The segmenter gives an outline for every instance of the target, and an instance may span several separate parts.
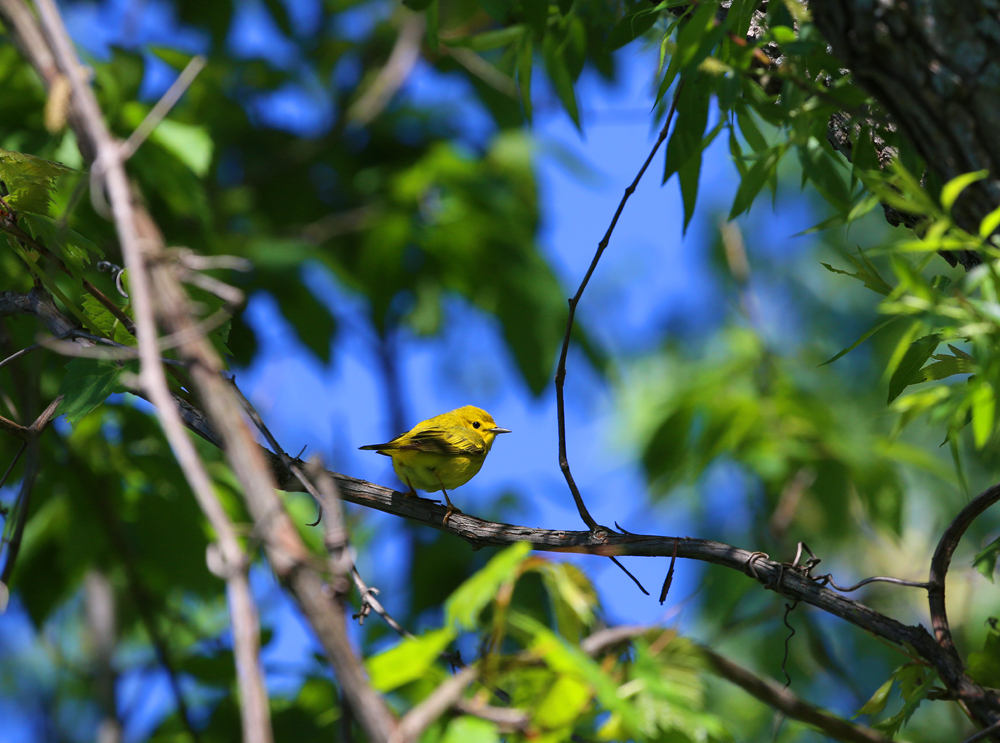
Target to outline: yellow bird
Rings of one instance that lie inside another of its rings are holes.
[[[468,405],[423,421],[407,432],[383,444],[360,446],[361,450],[374,450],[391,457],[394,471],[409,488],[409,495],[416,495],[415,488],[430,492],[443,491],[448,508],[444,518],[445,524],[456,509],[451,502],[447,491],[465,484],[479,472],[498,434],[509,433],[508,429],[498,427],[489,413],[475,406]]]

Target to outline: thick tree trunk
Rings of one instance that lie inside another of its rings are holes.
[[[942,182],[971,171],[988,170],[989,177],[970,186],[955,204],[953,214],[959,226],[975,234],[983,217],[1000,206],[1000,2],[990,0],[813,0],[809,4],[814,22],[856,80],[879,101]]]

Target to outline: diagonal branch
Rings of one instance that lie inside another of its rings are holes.
[[[185,431],[170,394],[159,352],[151,282],[145,264],[154,245],[139,231],[139,215],[123,165],[123,150],[108,129],[96,100],[84,77],[81,65],[53,0],[39,0],[37,5],[42,26],[60,70],[70,81],[73,92],[73,108],[80,117],[80,128],[95,151],[95,172],[100,172],[105,180],[125,263],[129,269],[141,367],[140,382],[155,401],[162,426],[173,451],[199,503],[218,536],[232,624],[244,737],[249,743],[269,743],[273,740],[267,698],[259,656],[259,624],[248,576],[248,563],[231,522],[215,493],[212,481]]]
[[[712,669],[721,677],[740,687],[754,697],[790,718],[799,720],[815,727],[832,738],[849,743],[889,743],[890,739],[870,728],[855,724],[825,711],[806,702],[775,681],[759,676],[704,646],[699,648]]]
[[[851,743],[890,743],[890,739],[871,729],[858,725],[826,712],[806,702],[774,681],[759,676],[713,651],[704,645],[698,644],[698,648],[714,672],[723,678],[740,687],[759,700],[789,717],[812,725],[834,739]],[[582,649],[590,655],[596,655],[604,650],[645,635],[664,632],[662,627],[621,625],[598,631],[585,638],[581,644]]]
[[[190,460],[191,442],[179,428],[179,408],[193,408],[178,403],[167,387],[157,351],[156,319],[177,338],[179,355],[190,365],[192,385],[206,409],[202,416],[212,427],[242,488],[247,507],[254,519],[256,536],[262,540],[271,566],[282,583],[291,591],[327,653],[347,699],[371,741],[386,741],[396,723],[388,708],[364,679],[351,674],[350,658],[342,651],[346,629],[341,615],[328,600],[323,576],[312,564],[309,552],[273,488],[272,469],[241,417],[239,405],[221,374],[222,362],[199,328],[188,297],[178,282],[176,260],[166,254],[162,235],[130,184],[124,168],[121,145],[110,133],[93,93],[81,74],[80,64],[52,0],[39,0],[38,6],[60,73],[69,78],[73,88],[73,104],[70,119],[85,157],[93,160],[92,173],[103,181],[104,188],[92,189],[92,194],[106,192],[131,284],[142,370],[139,377],[144,392],[157,407],[168,439],[196,491],[202,488],[201,463]],[[245,741],[271,740],[266,698],[257,662],[239,673]],[[29,47],[18,23],[30,25],[34,20],[18,15],[16,24],[11,9],[19,0],[0,0],[0,12],[23,48]],[[235,581],[244,570],[236,570],[223,543],[226,575]],[[41,56],[32,53],[28,59],[48,81],[51,73],[38,67]],[[246,633],[234,631],[238,638]]]

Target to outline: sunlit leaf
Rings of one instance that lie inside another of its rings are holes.
[[[519,542],[503,550],[493,557],[487,565],[459,587],[445,603],[446,625],[467,629],[473,629],[480,613],[495,597],[500,586],[514,577],[518,567],[531,552],[531,545],[526,542]]]
[[[978,380],[971,397],[972,426],[976,448],[981,450],[985,445],[993,431],[995,416],[995,397],[992,385],[987,380]]]
[[[449,627],[430,631],[420,636],[405,638],[394,647],[369,659],[366,664],[372,686],[380,692],[388,692],[419,679],[425,675],[430,667],[436,663],[441,653],[455,639],[455,631]]]
[[[970,185],[989,176],[989,170],[982,170],[963,174],[952,179],[942,187],[940,197],[942,206],[946,211],[950,211],[960,194]]]

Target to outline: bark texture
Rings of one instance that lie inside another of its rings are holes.
[[[809,4],[815,23],[854,78],[878,100],[942,182],[971,171],[989,170],[989,177],[967,188],[952,210],[959,227],[976,234],[981,220],[1000,204],[1000,4],[998,0],[813,0]],[[979,262],[972,254],[956,257],[967,268]]]

